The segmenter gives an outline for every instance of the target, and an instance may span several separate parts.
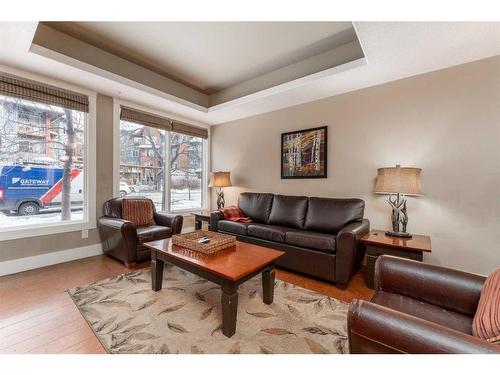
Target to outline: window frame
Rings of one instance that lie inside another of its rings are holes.
[[[97,93],[93,91],[41,76],[24,71],[0,65],[0,70],[6,73],[60,88],[80,93],[89,97],[89,111],[87,114],[87,122],[84,135],[84,183],[85,189],[83,193],[84,197],[84,202],[83,219],[67,222],[62,222],[16,226],[3,228],[0,232],[0,241],[14,240],[24,238],[64,233],[71,232],[84,231],[96,228],[96,121]]]
[[[120,112],[121,106],[123,106],[164,117],[171,118],[178,121],[189,122],[193,123],[193,121],[188,120],[174,116],[168,113],[126,101],[114,98],[113,103],[114,108],[113,119],[114,124],[113,131],[113,196],[119,196],[120,170]],[[202,139],[203,157],[202,189],[201,193],[202,203],[201,208],[197,208],[171,211],[170,206],[170,196],[171,176],[168,172],[168,178],[164,178],[163,195],[163,211],[170,213],[180,214],[185,216],[192,212],[206,210],[210,207],[210,195],[208,192],[208,173],[210,166],[210,155],[209,151],[210,139],[210,127],[205,124],[195,123],[194,124],[208,129],[208,139]],[[167,131],[165,143],[168,148],[165,152],[165,165],[169,166],[171,157],[170,145],[171,139],[171,131]]]

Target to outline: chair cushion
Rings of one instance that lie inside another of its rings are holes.
[[[285,243],[285,236],[286,232],[290,230],[290,228],[265,224],[249,224],[247,232],[249,236],[257,237],[271,241]]]
[[[269,224],[301,229],[303,228],[307,208],[308,198],[300,196],[293,196],[275,195],[273,200],[272,207],[269,219]]]
[[[255,193],[245,192],[240,194],[238,201],[238,206],[244,215],[251,218],[255,222],[268,223],[269,217],[271,210],[272,203],[274,195],[269,193]]]
[[[317,232],[335,234],[348,224],[354,221],[362,221],[364,212],[364,201],[360,199],[342,199],[324,198],[310,197],[308,205],[304,229]]]
[[[247,234],[247,228],[249,224],[247,223],[236,222],[227,220],[219,220],[217,226],[218,224],[218,229],[224,231],[233,233],[238,235],[242,235],[246,236]]]
[[[437,306],[398,294],[382,291],[377,291],[371,301],[377,304],[438,324],[471,335],[472,333],[472,318],[462,314],[447,310]]]
[[[141,243],[169,238],[172,236],[171,228],[162,226],[154,225],[144,227],[139,227],[136,229],[137,231],[138,242]]]
[[[124,199],[122,203],[122,213],[123,219],[130,221],[135,224],[136,227],[150,226],[155,224],[153,217],[154,214],[152,201],[148,199]]]
[[[287,244],[313,249],[319,250],[324,252],[333,253],[335,252],[335,244],[336,236],[332,235],[306,231],[291,231],[286,233],[285,241]]]
[[[481,338],[493,343],[500,343],[500,269],[498,269],[488,276],[481,291],[481,294],[476,313],[473,319],[472,331],[474,336]]]

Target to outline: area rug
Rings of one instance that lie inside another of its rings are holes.
[[[221,329],[220,290],[218,286],[174,266],[167,265],[164,274],[163,290],[156,292],[151,290],[150,269],[135,271],[69,290],[69,294],[87,322],[108,353],[142,353],[146,354],[189,353],[266,353],[313,353],[322,354],[347,352],[347,338],[346,325],[348,304],[280,280],[275,281],[274,303],[268,306],[262,302],[261,277],[255,277],[240,286],[236,333],[230,339],[223,335]]]

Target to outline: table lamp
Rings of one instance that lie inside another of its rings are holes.
[[[396,165],[396,167],[379,168],[377,171],[377,181],[374,189],[374,193],[379,194],[390,194],[388,201],[392,208],[392,231],[387,231],[385,234],[400,237],[411,237],[412,235],[406,232],[408,220],[407,207],[405,196],[418,196],[423,195],[420,178],[421,172],[421,168],[409,168]]]
[[[218,209],[224,208],[225,203],[224,194],[222,188],[232,186],[230,178],[230,172],[223,172],[219,171],[217,172],[213,172],[209,187],[217,187],[220,189],[217,193],[217,205]]]

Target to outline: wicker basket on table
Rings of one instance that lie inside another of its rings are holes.
[[[199,230],[197,231],[181,234],[172,235],[172,244],[192,250],[201,252],[205,254],[211,254],[232,246],[236,245],[236,238],[235,236],[209,231]],[[209,238],[211,242],[205,243],[199,243],[198,240],[204,237]]]

